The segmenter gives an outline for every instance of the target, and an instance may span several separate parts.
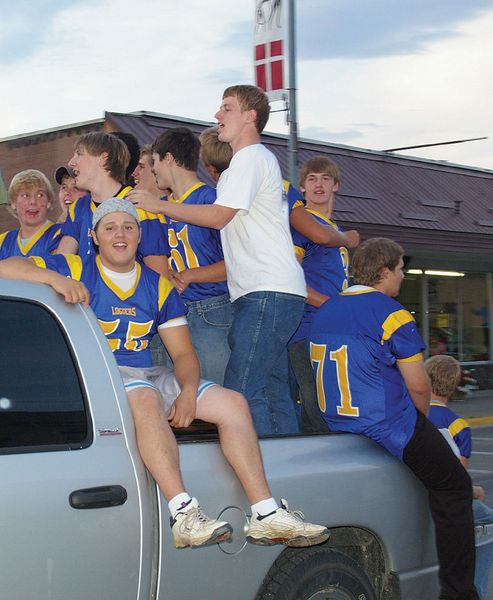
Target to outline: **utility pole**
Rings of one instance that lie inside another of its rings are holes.
[[[296,51],[295,28],[295,0],[288,0],[288,40],[289,56],[288,60],[289,64],[288,99],[288,121],[290,130],[289,132],[288,149],[289,179],[291,184],[296,187],[298,186],[298,147],[297,124],[296,87]]]

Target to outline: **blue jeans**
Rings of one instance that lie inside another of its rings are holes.
[[[248,402],[256,430],[258,435],[270,435],[280,433],[295,433],[299,430],[293,402],[291,397],[288,379],[288,366],[287,343],[299,325],[304,307],[304,298],[291,294],[264,291],[249,293],[233,302],[234,317],[229,336],[231,354],[226,370],[224,385],[244,394]]]
[[[228,342],[228,335],[233,319],[233,308],[228,294],[195,301],[185,302],[188,308],[187,319],[192,341],[200,363],[201,371],[201,378],[223,385],[225,371],[230,355],[230,350]]]
[[[474,583],[481,599],[483,600],[486,596],[490,567],[493,560],[493,539],[487,543],[481,544],[481,539],[479,538],[480,545],[476,547],[476,559]],[[475,525],[482,525],[493,524],[493,509],[482,502],[478,500],[473,500],[473,516]]]

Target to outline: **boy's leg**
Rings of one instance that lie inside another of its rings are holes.
[[[488,543],[482,544],[476,547],[475,586],[482,600],[486,596],[490,570],[493,559],[493,540]],[[493,509],[482,502],[478,500],[473,500],[473,516],[475,525],[489,525],[493,524]]]
[[[161,397],[158,391],[150,387],[136,387],[132,390],[126,389],[134,421],[138,446],[141,458],[168,502],[173,499],[181,501],[175,497],[181,494],[186,496],[179,466],[179,454],[175,437],[169,425]],[[181,504],[172,514],[171,524],[174,543],[177,548],[203,546],[227,540],[231,537],[232,528],[228,523],[209,518],[203,512],[197,500],[194,498]]]
[[[228,342],[228,336],[233,318],[233,309],[228,294],[191,302],[186,302],[188,309],[187,320],[193,345],[200,363],[202,379],[209,380],[223,385],[225,371],[230,355],[230,350]]]
[[[199,419],[215,424],[218,430],[222,450],[226,458],[233,468],[244,489],[248,499],[251,504],[270,497],[271,493],[266,480],[257,437],[247,403],[241,394],[214,384],[200,396],[197,404],[196,415]]]
[[[403,461],[424,484],[429,493],[432,516],[434,520],[441,589],[440,600],[474,600],[478,598],[474,585],[475,552],[472,507],[472,483],[468,474],[453,452],[445,439],[435,427],[418,410],[418,417],[414,434],[404,450]]]
[[[283,354],[287,354],[287,342],[298,325],[303,309],[303,299],[291,295],[272,292],[253,292],[236,300],[233,304],[234,318],[229,337],[231,356],[226,369],[225,386],[240,392],[246,396],[258,435],[271,435],[275,433],[291,433],[299,431],[295,411],[290,395],[287,377],[283,387],[274,380],[273,374]],[[286,298],[287,307],[278,300],[278,296]],[[291,304],[295,305],[295,316],[291,315]],[[278,425],[275,412],[279,412],[278,419]]]
[[[214,423],[218,428],[222,450],[241,483],[251,505],[267,500],[273,501],[265,476],[259,445],[247,403],[242,395],[214,384],[199,395],[196,414],[198,418]],[[279,507],[274,502],[274,507],[266,514],[260,515],[253,510],[247,540],[252,543],[266,545],[281,543],[293,546],[308,546],[322,543],[328,539],[329,531],[326,527],[306,522],[298,515],[289,511],[285,505]]]
[[[185,491],[179,468],[179,458],[178,449],[175,437],[170,427],[162,405],[161,398],[156,390],[144,387],[139,387],[131,391],[127,391],[128,398],[134,421],[138,447],[142,459],[167,501],[171,500],[176,495]]]

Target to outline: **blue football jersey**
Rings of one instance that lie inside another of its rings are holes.
[[[332,247],[316,244],[291,227],[292,234],[296,255],[302,259],[301,264],[304,272],[307,285],[327,296],[332,297],[348,287],[349,252],[344,246]],[[290,341],[292,343],[306,338],[310,330],[313,317],[318,308],[305,303],[304,313],[299,328]],[[330,226],[339,231],[340,229],[335,222],[314,210],[307,209],[320,224]]]
[[[440,429],[447,429],[451,435],[458,447],[461,455],[468,459],[471,455],[472,446],[471,431],[468,422],[464,419],[459,417],[448,407],[437,401],[432,400],[430,406],[428,418],[434,425]]]
[[[62,235],[72,236],[78,243],[78,255],[82,257],[96,254],[91,235],[93,214],[98,205],[92,201],[90,194],[77,199],[69,208],[66,219],[62,226]],[[163,215],[151,213],[137,208],[142,234],[137,253],[137,257],[139,261],[148,256],[169,256],[169,250],[167,240],[165,219]],[[117,197],[124,198],[132,188],[128,185],[118,193]]]
[[[180,272],[186,269],[210,265],[224,260],[219,230],[194,225],[168,218],[167,222],[168,228],[168,241],[170,249],[169,260],[170,269]],[[182,294],[182,298],[187,301],[195,301],[226,294],[228,290],[226,281],[220,282],[191,283]],[[216,199],[216,190],[203,183],[197,183],[187,190],[180,198],[176,199],[171,195],[169,201],[179,203],[195,205],[213,204]]]
[[[305,205],[305,201],[301,192],[296,188],[287,180],[283,179],[283,194],[287,200],[288,208],[288,214],[291,214],[292,210],[297,207]]]
[[[363,286],[353,286],[322,305],[315,314],[309,338],[310,356],[316,380],[319,405],[324,419],[332,431],[343,431],[363,434],[373,439],[402,461],[402,452],[413,434],[417,417],[417,413],[398,368],[399,361],[415,361],[423,359],[424,344],[412,315],[393,299],[374,289]]]
[[[66,276],[83,282],[91,293],[90,305],[98,320],[119,365],[134,367],[152,367],[150,342],[160,325],[184,316],[187,310],[179,295],[168,280],[143,264],[136,263],[137,275],[135,284],[130,290],[124,291],[119,288],[107,277],[102,268],[99,255],[91,255],[82,260],[79,256],[69,255],[54,255],[44,258],[32,258],[37,265],[54,270]]]
[[[49,221],[39,229],[37,233],[23,243],[21,238],[19,229],[8,231],[0,234],[0,259],[3,259],[14,256],[45,256],[51,254],[57,247],[61,238],[61,228],[60,224],[55,224]]]

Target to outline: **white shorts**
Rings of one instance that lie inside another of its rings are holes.
[[[169,416],[172,407],[181,390],[172,370],[166,367],[162,366],[145,367],[137,368],[125,366],[118,366],[127,392],[144,387],[156,390],[160,395],[163,400],[166,416]],[[219,384],[201,379],[198,386],[197,400],[199,400],[203,393],[209,388]]]

